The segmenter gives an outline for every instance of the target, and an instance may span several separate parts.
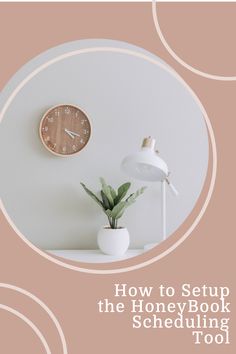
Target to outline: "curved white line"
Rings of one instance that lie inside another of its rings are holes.
[[[169,45],[166,40],[162,32],[158,21],[157,12],[156,0],[152,0],[152,14],[154,23],[158,36],[159,36],[162,43],[171,56],[180,64],[187,69],[196,74],[206,78],[209,79],[224,81],[236,81],[236,76],[221,76],[207,73],[197,69],[187,63],[176,54]]]
[[[20,232],[11,219],[6,210],[1,200],[0,201],[0,207],[9,224],[19,237],[32,249],[37,253],[56,264],[64,267],[65,268],[86,273],[95,274],[112,274],[125,272],[139,269],[151,264],[162,258],[170,253],[188,237],[200,221],[206,210],[211,198],[214,188],[216,178],[217,166],[217,155],[216,144],[213,129],[208,115],[201,102],[195,93],[181,77],[180,75],[168,66],[161,62],[157,61],[157,60],[142,53],[122,48],[114,47],[93,47],[91,48],[79,49],[65,53],[48,61],[40,66],[32,72],[16,87],[7,100],[0,114],[0,121],[2,120],[8,108],[15,97],[18,93],[26,84],[29,81],[40,72],[51,65],[62,60],[76,55],[97,52],[113,52],[126,54],[143,59],[161,68],[177,79],[191,94],[202,111],[208,130],[212,147],[213,164],[210,185],[205,201],[198,215],[190,227],[181,238],[165,251],[158,255],[144,262],[131,266],[122,268],[105,270],[100,270],[76,266],[69,264],[54,257],[39,249],[33,244]]]
[[[0,304],[0,309],[7,311],[19,318],[27,324],[34,332],[40,340],[47,354],[51,354],[51,351],[45,338],[43,335],[33,322],[20,312],[19,312],[13,308],[2,304]]]
[[[67,347],[65,339],[64,334],[60,325],[55,315],[54,314],[45,303],[36,296],[30,292],[24,289],[10,284],[4,283],[0,283],[0,288],[3,288],[10,289],[17,292],[22,294],[28,297],[41,306],[49,316],[53,322],[56,327],[60,337],[62,345],[63,350],[63,354],[68,354]]]

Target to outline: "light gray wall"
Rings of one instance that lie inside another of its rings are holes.
[[[120,170],[120,162],[124,156],[137,150],[144,136],[151,135],[156,137],[158,150],[169,166],[173,182],[181,193],[177,199],[167,190],[168,221],[167,230],[168,235],[172,234],[184,221],[196,203],[204,183],[208,162],[208,140],[206,126],[201,112],[188,90],[175,78],[164,70],[141,59],[118,53],[100,52],[74,56],[54,64],[33,78],[19,93],[7,111],[1,125],[0,140],[1,174],[1,197],[8,213],[20,231],[37,246],[48,249],[96,248],[96,232],[102,224],[106,224],[106,220],[96,205],[89,199],[80,186],[81,180],[94,189],[98,189],[98,178],[103,175],[111,185],[117,186],[128,179]],[[44,112],[49,108],[60,103],[70,103],[81,106],[89,115],[92,126],[92,137],[86,148],[77,156],[66,158],[55,157],[44,148],[39,138],[38,131],[39,122]],[[127,212],[121,223],[127,226],[131,235],[131,247],[138,248],[147,243],[161,240],[161,201],[160,184],[142,183],[133,180],[133,190],[144,184],[148,186],[148,190]],[[38,65],[59,54],[80,48],[106,46],[128,48],[154,56],[141,49],[123,42],[103,40],[84,40],[70,43],[54,48],[36,58],[22,68],[13,78],[1,94],[1,108],[15,85]]]

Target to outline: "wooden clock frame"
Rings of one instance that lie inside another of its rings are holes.
[[[43,115],[40,121],[39,128],[39,133],[40,139],[44,147],[52,154],[56,156],[63,157],[70,157],[79,154],[87,145],[90,139],[92,134],[92,130],[91,123],[90,119],[87,113],[80,107],[76,105],[72,104],[58,104],[48,109]],[[57,108],[61,108],[59,107],[71,107],[81,112],[86,116],[89,126],[89,134],[88,139],[84,146],[79,150],[69,154],[62,154],[55,151],[54,151],[48,147],[44,140],[42,133],[42,129],[45,118],[46,118],[50,111],[52,111]]]

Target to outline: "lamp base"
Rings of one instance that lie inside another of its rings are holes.
[[[157,246],[159,244],[157,243],[150,243],[145,245],[144,246],[144,250],[147,251]]]

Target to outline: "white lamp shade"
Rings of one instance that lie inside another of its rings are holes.
[[[147,147],[148,148],[142,148],[142,150],[134,154],[128,156],[123,159],[121,166],[125,173],[134,178],[139,180],[148,181],[163,181],[168,175],[168,168],[166,163],[160,158],[156,152],[151,149]]]

